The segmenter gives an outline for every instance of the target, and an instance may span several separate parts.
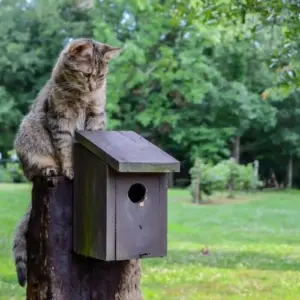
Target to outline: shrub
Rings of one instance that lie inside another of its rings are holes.
[[[248,190],[255,189],[262,184],[255,176],[253,164],[244,165],[240,165],[236,163],[234,159],[227,159],[229,160],[224,160],[215,165],[210,164],[200,160],[198,160],[198,164],[196,164],[191,168],[190,172],[192,179],[190,188],[192,193],[194,194],[195,182],[198,177],[200,180],[200,199],[202,195],[210,195],[217,191],[229,190],[229,197],[234,197],[234,191],[241,190]]]
[[[6,170],[9,175],[11,179],[11,182],[18,183],[25,182],[27,181],[24,175],[19,162],[8,162],[6,166]]]
[[[0,165],[0,183],[3,183],[12,182],[12,178],[11,178],[10,174],[4,166]]]
[[[192,179],[191,186],[191,192],[194,193],[195,181],[198,178],[200,178],[200,199],[203,193],[205,195],[210,195],[216,191],[224,190],[226,187],[229,169],[224,164],[220,164],[214,165],[200,161],[200,163],[197,167],[196,164],[190,171]]]
[[[20,163],[17,158],[16,154],[14,150],[12,150],[8,152],[8,156],[10,157],[9,162],[8,162],[4,165],[0,166],[0,182],[12,182],[17,183],[26,182],[27,180],[23,174]]]

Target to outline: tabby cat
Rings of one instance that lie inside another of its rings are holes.
[[[70,179],[74,177],[72,162],[72,152],[73,138],[75,130],[104,130],[106,125],[105,105],[106,101],[106,78],[108,71],[108,62],[121,52],[121,48],[117,48],[89,39],[81,38],[72,41],[62,50],[54,67],[50,78],[38,95],[29,112],[22,121],[16,137],[14,146],[21,163],[24,174],[31,182],[35,176],[52,176],[63,175]],[[13,252],[19,284],[25,286],[27,278],[27,257],[26,236],[31,209],[31,205],[17,227],[13,243]]]

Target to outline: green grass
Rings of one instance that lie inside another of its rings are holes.
[[[177,190],[171,190],[169,194],[169,212],[168,257],[160,259],[143,259],[143,266],[142,287],[145,300],[160,300],[231,299],[271,299],[300,299],[300,192],[294,191],[257,193],[252,195],[238,194],[237,199],[224,201],[224,197],[218,197],[215,205],[203,205],[197,206],[189,203],[189,196],[187,191]],[[24,290],[18,287],[16,283],[14,267],[11,258],[10,252],[11,236],[16,223],[25,210],[30,196],[30,188],[25,185],[0,185],[0,300],[24,299]],[[207,250],[207,256],[203,249]]]

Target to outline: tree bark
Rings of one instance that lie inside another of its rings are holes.
[[[288,165],[288,179],[287,188],[292,188],[293,182],[293,160],[292,155],[290,155]]]
[[[38,179],[34,182],[32,193],[32,208],[27,239],[28,255],[28,269],[27,300],[125,300],[142,300],[142,294],[140,288],[141,269],[140,260],[106,262],[81,256],[72,252],[73,194],[72,182],[64,178],[58,177],[50,180]]]
[[[171,188],[174,186],[174,174],[172,171],[170,174],[169,172],[168,179],[168,187]]]
[[[230,199],[234,198],[234,187],[233,180],[230,180],[228,184],[228,198],[232,198]]]
[[[274,188],[279,188],[280,187],[278,182],[276,176],[275,172],[272,170],[271,171],[271,183],[274,183],[272,184],[276,187]]]
[[[259,179],[259,161],[257,160],[255,160],[253,165],[254,167],[254,172],[253,176],[254,176],[253,181],[254,185],[253,183],[252,189],[256,190],[258,186],[257,186]]]
[[[233,146],[233,157],[238,165],[240,161],[240,136],[236,136],[234,139]]]
[[[199,170],[199,174],[196,174],[196,178],[194,180],[194,196],[193,203],[199,204],[202,200],[201,189],[201,184],[200,180],[201,174],[201,163],[200,159],[196,159],[195,164],[196,170]]]

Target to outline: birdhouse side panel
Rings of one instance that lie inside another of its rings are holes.
[[[118,173],[108,166],[107,165],[106,188],[106,209],[105,213],[106,233],[106,246],[105,250],[106,252],[104,260],[108,261],[112,261],[116,259],[116,174]]]
[[[79,144],[75,144],[74,149],[74,169],[75,173],[74,184],[74,249],[77,253],[99,259],[106,259],[107,249],[107,195],[108,166],[94,154]]]

